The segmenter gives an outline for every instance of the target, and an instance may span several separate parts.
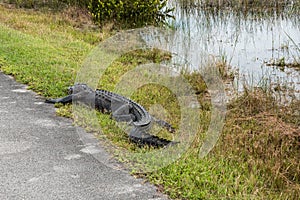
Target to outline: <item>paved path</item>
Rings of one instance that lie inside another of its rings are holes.
[[[57,117],[53,105],[44,104],[42,99],[32,92],[25,89],[24,85],[17,83],[10,77],[0,73],[0,200],[19,200],[23,199],[50,200],[68,199],[73,200],[79,199],[86,200],[118,200],[116,199],[125,200],[161,200],[166,198],[156,192],[156,188],[149,184],[143,184],[143,180],[134,178],[124,171],[120,171],[98,161],[101,159],[107,163],[114,164],[92,136],[88,133],[82,132],[81,134],[89,141],[88,145],[80,139],[77,128],[74,127],[71,120],[65,118]],[[94,158],[98,156],[98,160]]]

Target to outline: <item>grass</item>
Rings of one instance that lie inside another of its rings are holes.
[[[203,134],[207,129],[210,121],[211,111],[209,102],[203,100],[206,88],[199,73],[186,74],[186,78],[196,90],[201,106],[199,117],[201,121],[198,134],[188,151],[179,159],[169,165],[151,173],[139,174],[158,186],[159,189],[173,198],[182,199],[300,199],[300,167],[299,163],[300,155],[300,125],[299,100],[293,100],[291,104],[284,106],[278,105],[270,92],[266,88],[246,90],[244,94],[230,102],[223,132],[217,145],[209,155],[201,160],[198,156]],[[59,97],[65,95],[65,88],[73,83],[81,63],[89,52],[98,42],[112,34],[109,29],[100,31],[90,26],[86,27],[81,24],[89,23],[88,18],[79,22],[68,14],[69,10],[59,13],[55,13],[18,9],[10,9],[0,5],[0,70],[15,77],[19,81],[27,84],[35,91],[46,97]],[[150,62],[157,62],[163,59],[169,59],[169,55],[159,52],[137,51],[125,55],[114,62],[105,73],[103,78],[99,83],[100,87],[111,90],[118,81],[120,76],[133,69],[135,65]],[[178,103],[176,99],[168,89],[157,85],[148,85],[135,92],[132,97],[147,108],[161,103],[168,112],[166,119],[176,126],[179,120]],[[76,121],[84,126],[89,125],[90,129],[97,128],[100,124],[107,140],[119,147],[121,151],[125,149],[136,152],[148,150],[138,148],[129,142],[125,134],[108,115],[97,113],[93,121],[83,121],[90,118],[81,118],[77,115]],[[59,106],[58,114],[72,118],[72,106]],[[88,110],[76,108],[82,115],[89,115]],[[160,132],[160,134],[170,138],[170,133]],[[224,74],[223,65],[220,72]]]
[[[17,80],[26,83],[31,88],[47,97],[57,97],[63,95],[66,87],[73,82],[78,68],[85,55],[92,49],[94,43],[100,39],[105,34],[94,31],[90,31],[78,30],[73,26],[72,21],[59,14],[54,15],[49,13],[35,12],[30,10],[26,11],[19,9],[8,9],[3,6],[0,7],[1,13],[0,17],[1,23],[1,34],[0,32],[1,47],[0,51],[2,63],[2,71],[15,76]]]
[[[274,99],[267,93],[260,89],[246,91],[244,95],[238,98],[230,103],[225,126],[221,137],[218,144],[210,155],[202,160],[197,157],[198,150],[197,145],[193,146],[186,156],[167,167],[148,175],[148,178],[154,183],[161,186],[172,198],[189,199],[299,199],[300,195],[300,173],[299,160],[300,156],[299,152],[300,148],[300,131],[299,127],[300,115],[295,109],[299,108],[299,102],[283,107],[275,105]]]
[[[281,12],[285,10],[286,9],[296,11],[298,7],[299,9],[300,3],[298,0],[294,1],[284,0],[217,0],[219,1],[213,0],[181,0],[179,5],[184,8],[199,7],[206,10],[220,10],[229,9],[234,11],[253,12],[259,12],[274,11]]]
[[[285,57],[280,57],[282,58],[275,60],[273,60],[265,65],[270,66],[275,66],[279,68],[279,69],[283,71],[287,68],[291,68],[296,70],[299,71],[300,71],[300,47],[290,35],[285,32],[285,34],[289,39],[289,40],[295,47],[295,53],[291,53],[292,57],[293,57],[293,61],[291,62],[286,62],[286,61]],[[281,47],[284,48],[288,49],[288,47]]]
[[[281,70],[283,71],[287,68],[291,68],[296,70],[299,71],[300,71],[300,62],[298,62],[298,59],[292,62],[286,62],[284,57],[283,57],[279,59],[266,64],[268,66],[273,66],[277,67]]]

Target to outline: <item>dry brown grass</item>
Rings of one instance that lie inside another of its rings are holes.
[[[94,25],[91,14],[89,12],[87,9],[82,8],[74,6],[70,6],[63,10],[62,15],[62,17],[70,22],[76,27],[93,27]]]
[[[215,152],[222,152],[240,163],[246,162],[249,168],[254,174],[258,174],[266,180],[264,184],[266,188],[270,188],[276,191],[292,191],[294,197],[300,197],[300,167],[299,163],[300,157],[300,129],[299,125],[300,117],[299,113],[295,115],[295,109],[299,109],[298,104],[293,104],[286,106],[278,106],[270,95],[259,89],[251,91],[246,91],[244,95],[238,98],[237,100],[230,104],[223,136],[222,137],[222,142]]]

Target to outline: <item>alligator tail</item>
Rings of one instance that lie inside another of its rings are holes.
[[[130,140],[135,143],[139,146],[144,146],[146,145],[159,148],[162,147],[164,147],[174,142],[172,142],[172,141],[157,137],[158,136],[150,135],[149,137],[141,138],[142,137],[129,136]]]
[[[160,148],[160,147],[164,147],[170,145],[178,143],[173,141],[172,141],[153,135],[151,135],[145,131],[140,130],[138,127],[136,127],[132,129],[129,135],[129,139],[136,144],[141,147],[144,146],[150,146]]]

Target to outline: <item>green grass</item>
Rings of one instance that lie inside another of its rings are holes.
[[[2,30],[0,33],[1,51],[0,49],[1,58],[3,63],[1,68],[3,71],[16,77],[17,80],[29,85],[30,88],[47,97],[52,96],[59,96],[63,95],[64,88],[72,82],[72,76],[74,75],[74,71],[79,65],[71,58],[71,54],[65,57],[66,53],[62,51],[58,51],[54,46],[38,38],[28,35],[23,34],[17,31],[7,28],[6,26],[0,25]]]
[[[0,40],[1,44],[0,53],[2,64],[1,70],[7,73],[15,76],[17,80],[28,84],[30,88],[47,97],[57,97],[63,95],[66,87],[73,82],[76,72],[85,56],[89,52],[93,46],[86,41],[91,41],[90,38],[94,38],[93,41],[98,40],[95,33],[88,34],[82,33],[74,28],[67,20],[58,19],[59,16],[48,13],[37,13],[30,11],[16,10],[12,11],[1,6]]]
[[[233,160],[232,162],[229,158],[215,157],[211,157],[200,160],[196,159],[196,155],[190,155],[186,158],[178,161],[165,168],[154,173],[149,176],[150,180],[151,180],[158,185],[162,185],[166,192],[168,192],[172,198],[195,199],[250,199],[259,196],[255,196],[255,192],[263,193],[262,192],[263,179],[253,175],[245,163],[239,163]],[[260,191],[256,189],[260,187]]]
[[[203,136],[209,125],[211,112],[210,103],[203,99],[206,88],[199,74],[193,73],[185,76],[199,95],[198,99],[201,105],[199,131],[192,145],[182,158],[152,173],[139,174],[158,186],[164,192],[177,199],[300,199],[300,170],[299,161],[300,157],[299,130],[300,120],[299,111],[299,101],[294,101],[290,106],[277,106],[271,94],[266,90],[246,90],[245,94],[229,104],[225,127],[217,145],[209,155],[203,159],[198,158],[200,144]],[[59,97],[65,95],[65,88],[73,83],[77,73],[84,59],[97,42],[109,36],[113,32],[96,30],[92,28],[83,28],[78,21],[71,19],[64,13],[54,13],[17,9],[10,9],[0,6],[0,70],[8,74],[12,74],[18,81],[28,84],[30,88],[46,97]],[[118,146],[120,151],[125,149],[135,152],[149,151],[146,149],[140,149],[129,142],[126,135],[108,115],[96,113],[97,118],[91,117],[87,109],[74,108],[74,112],[79,112],[83,115],[74,116],[72,106],[65,106],[58,105],[58,114],[68,117],[74,117],[78,124],[85,126],[91,131],[101,126],[106,138],[113,144]],[[120,76],[133,69],[135,65],[150,62],[157,62],[163,59],[170,59],[168,54],[157,52],[137,51],[125,55],[114,62],[108,69],[99,83],[100,87],[111,90],[119,80]],[[172,93],[166,88],[156,85],[147,85],[135,92],[132,97],[147,108],[157,104],[163,105],[168,112],[166,119],[177,127],[179,119],[178,103]],[[165,137],[170,137],[170,133],[160,132]]]

